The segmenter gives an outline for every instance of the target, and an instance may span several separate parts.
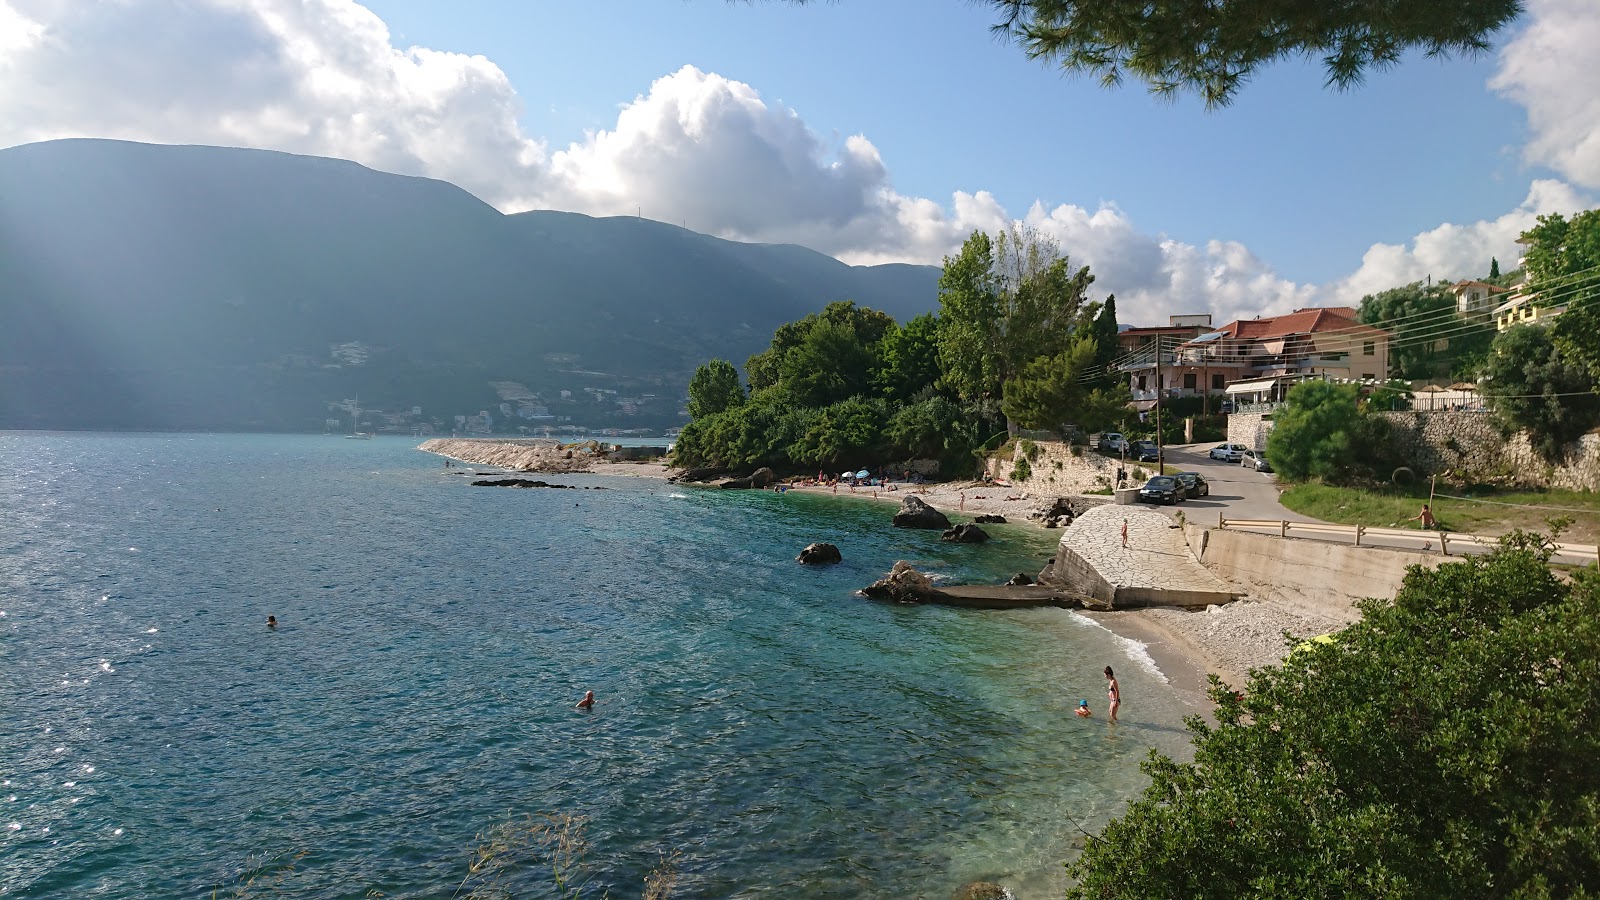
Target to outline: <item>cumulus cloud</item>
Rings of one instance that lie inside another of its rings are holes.
[[[1532,137],[1524,151],[1528,161],[1548,165],[1570,179],[1590,188],[1600,188],[1600,91],[1595,90],[1600,81],[1600,22],[1594,0],[1529,0],[1529,24],[1505,46],[1500,56],[1500,67],[1489,85],[1526,108]]]
[[[857,264],[896,262],[937,263],[974,230],[997,231],[1017,217],[1058,240],[1072,257],[1097,272],[1096,292],[1116,292],[1124,321],[1153,324],[1171,313],[1212,311],[1220,321],[1321,303],[1354,303],[1361,295],[1429,275],[1448,279],[1481,274],[1490,256],[1514,259],[1514,239],[1539,213],[1583,209],[1589,201],[1561,180],[1536,181],[1522,206],[1497,218],[1465,225],[1443,224],[1402,244],[1374,244],[1350,276],[1325,285],[1296,284],[1236,240],[1189,244],[1146,230],[1111,203],[1092,209],[1039,203],[1015,216],[986,191],[956,192],[946,199],[907,196],[894,189],[889,166],[865,134],[826,140],[793,109],[764,98],[748,84],[687,65],[658,79],[619,110],[615,125],[556,149],[521,130],[521,99],[499,66],[484,58],[419,47],[396,48],[383,21],[353,0],[0,0],[0,146],[71,135],[259,147],[351,159],[383,170],[445,178],[506,211],[554,207],[599,215],[644,215],[738,240],[799,243]],[[1493,86],[1527,105],[1535,136],[1527,152],[1583,185],[1600,185],[1600,99],[1586,89],[1600,81],[1599,23],[1582,14],[1593,0],[1531,0],[1531,23],[1506,48]]]

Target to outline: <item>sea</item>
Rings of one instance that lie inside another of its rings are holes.
[[[5,432],[0,446],[0,896],[94,898],[453,898],[474,889],[470,866],[488,854],[511,897],[639,897],[648,874],[670,865],[678,898],[946,898],[970,880],[1000,881],[1024,900],[1059,896],[1068,881],[1063,863],[1148,783],[1138,766],[1152,749],[1182,756],[1195,701],[1168,683],[1140,647],[1067,610],[980,611],[874,602],[856,593],[902,559],[948,583],[996,583],[1019,571],[1036,574],[1053,550],[1054,534],[1022,526],[994,526],[987,545],[942,544],[937,533],[891,528],[893,506],[860,498],[682,487],[646,477],[544,476],[574,489],[480,488],[408,439],[324,436]],[[800,567],[794,555],[813,540],[838,544],[843,564]],[[1119,726],[1105,721],[1104,665],[1115,665],[1125,701]],[[561,825],[559,847],[534,840],[549,823]],[[598,700],[590,713],[573,706],[590,689]],[[1072,714],[1086,698],[1096,715]]]

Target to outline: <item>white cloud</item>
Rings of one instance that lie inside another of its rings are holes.
[[[1523,153],[1529,161],[1548,165],[1568,178],[1589,188],[1600,188],[1600,66],[1600,20],[1594,0],[1529,0],[1529,23],[1500,53],[1500,67],[1489,85],[1527,108],[1531,138]]]
[[[755,87],[689,65],[664,76],[620,109],[615,125],[554,150],[519,126],[521,99],[502,70],[485,58],[416,47],[398,49],[382,19],[351,0],[0,0],[0,146],[71,135],[248,146],[352,159],[382,170],[448,179],[507,211],[546,207],[604,215],[643,214],[744,241],[795,242],[858,264],[889,262],[937,263],[974,230],[997,231],[1014,216],[986,191],[956,192],[944,200],[899,194],[878,150],[865,135],[823,139],[790,107],[764,99]],[[1535,181],[1524,204],[1500,217],[1465,225],[1443,224],[1403,244],[1374,244],[1350,276],[1325,285],[1296,284],[1235,240],[1188,244],[1142,230],[1112,203],[1094,209],[1037,203],[1020,217],[1058,240],[1075,261],[1093,266],[1097,293],[1116,292],[1124,321],[1151,323],[1177,312],[1211,311],[1221,321],[1319,303],[1353,303],[1363,294],[1426,276],[1452,278],[1482,274],[1490,257],[1515,258],[1514,238],[1541,212],[1581,210],[1590,202],[1562,181]],[[1493,86],[1527,105],[1535,135],[1527,153],[1583,185],[1600,186],[1600,54],[1600,21],[1585,13],[1594,0],[1532,0],[1530,24],[1506,48]]]

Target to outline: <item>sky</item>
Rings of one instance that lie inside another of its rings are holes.
[[[939,262],[975,230],[995,231],[1018,219],[1041,229],[1096,274],[1095,297],[1115,291],[1124,323],[1153,325],[1172,313],[1211,311],[1219,322],[1322,304],[1356,304],[1364,294],[1416,280],[1485,276],[1492,255],[1511,268],[1517,235],[1543,213],[1589,209],[1600,190],[1600,4],[1592,0],[1527,0],[1527,11],[1481,59],[1408,59],[1348,92],[1326,90],[1316,61],[1288,61],[1260,71],[1230,107],[1208,112],[1191,96],[1168,103],[1133,81],[1114,89],[1062,74],[991,35],[992,6],[963,0],[842,0],[802,4],[713,0],[471,0],[0,0],[0,147],[69,136],[254,147],[350,159],[378,169],[450,180],[507,212],[539,208],[644,216],[739,240],[800,243],[854,264]]]

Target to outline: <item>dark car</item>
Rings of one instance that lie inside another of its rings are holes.
[[[1138,499],[1142,502],[1164,503],[1174,505],[1185,500],[1184,490],[1173,476],[1156,476],[1149,479],[1147,483],[1140,489]]]
[[[1129,453],[1138,462],[1157,461],[1159,457],[1159,450],[1155,441],[1145,440],[1139,440],[1132,443]]]
[[[1252,468],[1259,472],[1272,472],[1273,470],[1267,458],[1265,450],[1246,450],[1243,454],[1240,461],[1242,466]]]
[[[1209,495],[1209,485],[1203,476],[1195,472],[1181,472],[1174,476],[1180,485],[1184,489],[1185,497],[1190,499]]]

